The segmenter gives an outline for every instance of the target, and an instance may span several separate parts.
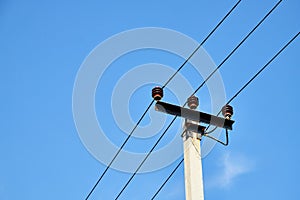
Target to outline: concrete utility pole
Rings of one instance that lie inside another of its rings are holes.
[[[203,182],[202,171],[202,164],[200,144],[201,138],[202,137],[201,133],[197,133],[200,131],[196,132],[190,129],[193,126],[198,126],[199,122],[188,119],[185,119],[184,132],[182,136],[183,140],[184,152],[184,164],[185,186],[185,190],[186,200],[204,200]],[[198,107],[199,101],[197,97],[193,96],[188,98],[187,102],[189,107],[194,110]],[[204,132],[204,126],[201,132]]]
[[[191,131],[187,131],[183,134],[184,156],[184,164],[185,186],[185,190],[186,200],[204,200],[203,182],[202,173],[202,162],[201,157],[200,140],[198,137],[198,133],[196,133]]]
[[[185,185],[186,200],[204,200],[203,182],[202,171],[202,165],[200,143],[202,136],[206,136],[226,146],[228,145],[228,130],[232,130],[232,126],[234,122],[230,119],[233,113],[233,108],[229,105],[225,105],[222,109],[222,113],[225,118],[223,118],[206,113],[194,110],[198,107],[199,103],[198,98],[194,96],[190,96],[187,100],[187,104],[190,109],[159,101],[163,98],[163,89],[160,87],[154,87],[152,90],[152,97],[157,101],[155,105],[155,110],[161,112],[185,118],[184,131],[182,135],[183,140],[184,152],[184,163]],[[200,125],[200,123],[203,123],[226,129],[226,143],[223,142],[211,136],[208,136],[205,131],[206,127]]]

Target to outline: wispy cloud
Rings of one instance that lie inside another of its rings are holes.
[[[235,154],[228,152],[226,152],[222,158],[220,164],[220,169],[221,167],[220,173],[218,173],[215,177],[211,179],[209,186],[210,187],[218,187],[227,188],[231,186],[236,178],[253,170],[254,166],[254,165],[253,161],[252,161],[244,155],[240,154]]]

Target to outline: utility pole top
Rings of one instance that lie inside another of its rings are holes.
[[[199,106],[199,102],[198,97],[192,96],[187,99],[187,104],[190,109],[186,108],[160,101],[163,96],[163,89],[160,87],[156,87],[152,89],[152,97],[157,101],[155,105],[155,110],[165,113],[185,118],[184,130],[182,136],[183,140],[184,152],[184,164],[185,186],[185,190],[186,200],[204,200],[203,178],[202,175],[202,163],[200,142],[202,138],[202,136],[206,136],[224,145],[228,145],[228,130],[232,130],[232,126],[234,122],[231,118],[233,114],[233,109],[229,104],[225,105],[222,109],[222,113],[225,118],[220,117],[216,116],[206,113],[194,110]],[[203,123],[216,126],[217,127],[226,129],[226,141],[225,143],[209,135],[209,132],[205,132],[207,128],[199,124]]]

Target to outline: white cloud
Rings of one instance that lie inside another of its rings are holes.
[[[226,188],[232,185],[234,180],[238,177],[249,172],[253,170],[254,166],[252,161],[248,158],[242,154],[238,154],[238,155],[227,152],[228,153],[225,153],[221,160],[220,169],[221,167],[220,173],[216,173],[218,174],[208,182],[211,183],[207,185],[210,187],[219,187]]]

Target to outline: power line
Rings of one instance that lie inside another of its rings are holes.
[[[229,100],[227,104],[231,103],[249,84],[266,68],[284,49],[290,45],[290,43],[291,43],[299,36],[300,32],[299,32],[283,47],[282,48],[282,49],[275,54],[264,66],[252,77],[241,89]]]
[[[108,165],[95,184],[87,196],[85,200],[87,200],[93,192],[108,170],[125,145],[144,117],[154,102],[154,100],[153,99],[138,121],[119,149],[111,161]],[[200,44],[185,61],[177,70],[166,82],[162,87],[163,88],[167,86],[167,85],[176,75],[185,65],[191,58],[200,48],[209,38],[223,22],[231,13],[237,6],[241,1],[242,0],[239,0],[231,9],[222,19],[208,35]]]
[[[156,192],[151,199],[152,200],[155,198],[164,186],[169,180],[173,175],[182,163],[184,160],[183,158],[177,165],[168,177]]]
[[[241,46],[254,31],[261,25],[264,21],[276,8],[282,1],[283,0],[279,0],[274,7],[263,17],[260,21],[247,35],[232,51],[219,65],[205,80],[194,92],[191,96],[197,93],[198,91],[217,70],[226,62],[237,49]]]
[[[175,76],[183,67],[191,58],[209,38],[216,30],[224,21],[238,5],[241,1],[242,0],[239,0],[231,9],[222,19],[215,27],[207,36],[194,51],[185,61],[177,70],[169,79],[164,85],[162,88],[163,89]]]
[[[285,45],[269,60],[254,76],[238,91],[227,103],[228,104],[232,102],[249,84],[268,66],[269,66],[276,57],[287,47],[299,36],[300,32],[299,32]],[[169,180],[171,177],[182,163],[184,161],[183,157],[182,159],[171,173],[160,187],[156,192],[152,198],[150,199],[152,200],[154,199],[164,186]],[[219,114],[221,112],[220,110]]]
[[[150,155],[158,144],[163,137],[164,135],[163,133],[158,140],[156,142],[149,152],[140,164],[136,170],[132,175],[130,178],[119,193],[115,199],[115,200],[118,199],[123,192],[132,180],[136,174],[139,170]],[[172,124],[170,123],[168,127],[166,128],[169,129]],[[176,118],[173,118],[172,122],[174,122]]]
[[[214,74],[233,54],[247,39],[262,23],[275,9],[281,2],[283,0],[281,0],[277,2],[277,3],[260,21],[244,38],[228,55],[218,66],[215,70],[213,70],[210,74],[200,85],[193,93],[191,96],[195,94]],[[171,126],[175,121],[177,117],[176,115],[171,122],[169,124],[165,130],[154,145],[143,160],[135,171],[127,182],[123,187],[115,199],[118,199],[123,192],[132,180],[139,170],[144,163],[153,151],[163,137]],[[186,102],[185,102],[184,106],[188,103]]]
[[[147,112],[150,108],[154,101],[153,99],[152,101],[149,105],[146,110],[143,114],[142,116],[137,123],[131,132],[118,150],[109,164],[101,175],[100,177],[95,184],[87,196],[85,200],[87,200],[93,192],[106,173],[118,155],[129,139],[132,134],[139,124]]]

